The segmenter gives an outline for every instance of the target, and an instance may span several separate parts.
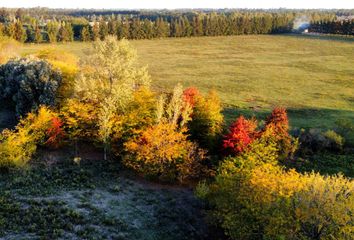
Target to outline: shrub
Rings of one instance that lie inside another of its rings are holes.
[[[298,231],[295,235],[306,239],[351,239],[354,233],[354,218],[352,214],[354,210],[354,181],[344,177],[342,175],[325,177],[318,174],[311,173],[302,176],[305,186],[303,190],[295,193],[291,200],[292,204],[290,206],[291,212],[295,213],[295,219],[298,223]]]
[[[59,118],[55,116],[56,117],[52,117],[50,125],[46,132],[46,133],[48,137],[47,141],[44,143],[48,146],[54,148],[58,148],[60,145],[65,135],[65,134],[62,127],[63,127],[63,123]]]
[[[336,129],[338,133],[346,139],[346,144],[349,146],[354,146],[354,123],[353,119],[349,118],[341,118],[343,119],[338,119],[336,122],[337,127]]]
[[[51,65],[45,61],[25,59],[21,59],[17,60],[12,60],[5,64],[0,66],[0,100],[15,104],[17,115],[23,115],[33,110],[38,109],[40,105],[54,106],[56,103],[56,96],[62,80],[59,72],[53,70]]]
[[[36,143],[33,137],[29,132],[29,129],[18,128],[14,131],[8,130],[4,130],[0,135],[0,168],[16,167],[21,167],[25,166],[27,162],[31,159],[31,156],[35,153],[36,149]]]
[[[76,141],[80,139],[84,140],[97,139],[97,131],[98,127],[97,127],[99,111],[99,107],[96,104],[88,102],[83,102],[77,99],[68,99],[64,104],[62,108],[60,113],[64,121],[64,129],[68,134],[69,138]]]
[[[221,142],[221,135],[223,128],[223,118],[222,111],[221,102],[215,91],[211,91],[204,97],[200,96],[196,94],[193,99],[194,103],[192,116],[192,120],[188,122],[189,133],[191,139],[198,142],[201,147],[209,149],[211,152],[215,152],[219,146],[219,142]]]
[[[344,139],[343,137],[332,130],[328,130],[325,132],[323,132],[319,129],[311,129],[307,131],[303,129],[299,136],[301,154],[306,155],[311,155],[317,152],[327,151],[331,151],[335,152],[340,151],[343,149],[344,145]]]
[[[125,165],[146,176],[157,177],[163,180],[167,180],[172,181],[178,179],[181,183],[187,179],[198,177],[203,171],[202,162],[204,159],[205,152],[197,147],[197,145],[187,140],[187,136],[182,132],[176,131],[176,126],[169,123],[161,123],[144,130],[138,138],[132,139],[125,144],[125,148],[129,155],[123,161]]]
[[[201,183],[197,189],[197,195],[207,200],[213,208],[210,213],[214,223],[219,224],[232,239],[350,239],[354,231],[354,218],[352,214],[354,210],[354,181],[340,176],[325,177],[315,173],[305,174],[298,173],[294,170],[286,170],[278,165],[279,154],[277,138],[270,127],[262,136],[252,142],[247,150],[235,157],[225,159],[220,166],[214,182],[208,185]]]
[[[253,195],[250,191],[249,184],[250,179],[253,169],[266,163],[270,166],[275,166],[277,162],[278,154],[275,142],[270,139],[263,137],[256,140],[250,144],[248,150],[243,152],[236,157],[231,157],[224,160],[220,166],[214,182],[209,185],[209,191],[206,186],[201,185],[197,190],[197,196],[203,196],[208,201],[213,209],[210,213],[210,218],[213,224],[219,224],[232,239],[256,239],[260,237],[257,231],[259,222],[257,216],[253,215],[252,211],[246,203],[251,200]]]
[[[156,117],[156,98],[155,94],[146,88],[141,88],[134,92],[132,101],[128,105],[126,109],[123,114],[119,115],[119,120],[121,124],[117,123],[113,130],[115,137],[116,141],[122,140],[121,141],[125,142],[132,138],[139,136],[146,128],[152,126],[157,122]]]
[[[183,100],[189,104],[189,105],[193,107],[195,106],[196,98],[202,97],[198,89],[194,87],[191,87],[186,89],[183,92]]]
[[[34,141],[39,145],[45,146],[54,147],[58,146],[63,138],[64,132],[62,128],[62,122],[59,118],[57,113],[42,105],[37,112],[29,113],[25,118],[20,120],[19,124],[18,124],[16,128],[29,129],[29,133],[33,136]]]
[[[128,103],[123,112],[119,111],[114,97],[109,97],[100,105],[98,127],[98,137],[104,144],[104,148],[105,152],[112,149],[116,155],[123,153],[123,144],[129,140],[140,135],[140,133],[157,122],[156,117],[156,101],[155,94],[153,93],[147,88],[142,87],[133,92],[132,100]]]
[[[326,141],[325,146],[330,150],[338,151],[343,149],[344,142],[344,138],[332,130],[329,130],[325,132],[323,134],[324,138],[325,136]]]
[[[267,119],[265,125],[264,130],[271,128],[273,129],[274,136],[277,140],[278,148],[280,152],[280,157],[281,159],[285,159],[293,155],[297,148],[297,140],[290,136],[289,131],[289,123],[286,111],[286,109],[276,107],[278,108],[274,108],[271,114]]]
[[[187,124],[191,119],[192,108],[188,103],[183,100],[183,89],[182,85],[178,84],[174,88],[172,93],[160,95],[156,103],[156,120],[158,123],[163,122],[171,124],[176,126],[179,130],[185,128]]]
[[[242,116],[240,116],[231,126],[228,134],[224,136],[223,145],[224,152],[227,154],[236,155],[246,150],[247,146],[254,140],[257,135],[256,126],[257,128],[257,123],[255,119],[248,120],[246,119]]]
[[[60,124],[58,125],[60,121],[54,112],[45,107],[40,107],[37,113],[31,113],[25,118],[20,121],[15,130],[4,130],[0,136],[0,167],[19,166],[24,166],[31,158],[31,156],[36,152],[37,145],[50,146],[55,146],[58,144],[61,137],[62,131]],[[53,123],[57,123],[54,129]]]

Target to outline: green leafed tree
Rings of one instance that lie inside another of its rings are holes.
[[[75,91],[78,98],[84,101],[91,101],[100,103],[109,96],[119,96],[117,104],[120,110],[124,110],[125,106],[132,96],[132,92],[139,88],[141,86],[149,86],[150,82],[150,78],[145,67],[137,67],[137,52],[132,48],[127,40],[118,41],[115,36],[109,36],[103,41],[98,41],[94,42],[94,52],[86,57],[82,73],[76,82]]]

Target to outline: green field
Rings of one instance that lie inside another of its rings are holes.
[[[307,37],[298,35],[255,35],[249,36],[211,37],[131,41],[137,49],[140,63],[148,66],[155,87],[172,89],[176,83],[181,83],[185,86],[196,86],[204,92],[212,88],[216,89],[220,95],[225,105],[225,111],[228,121],[241,113],[248,115],[263,115],[276,105],[284,106],[288,108],[293,127],[316,128],[335,128],[335,122],[339,119],[345,119],[354,122],[354,45],[353,39]],[[58,48],[82,56],[91,45],[91,43],[74,43],[54,45]],[[22,50],[23,55],[33,52],[49,45],[25,45]]]

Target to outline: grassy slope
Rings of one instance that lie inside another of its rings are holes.
[[[156,87],[171,88],[177,83],[181,83],[185,86],[196,86],[205,92],[211,88],[216,89],[227,106],[226,112],[229,120],[241,113],[248,115],[253,114],[255,109],[257,115],[262,115],[275,105],[282,105],[289,109],[292,127],[317,127],[334,128],[336,119],[345,118],[354,121],[354,42],[350,39],[346,41],[326,38],[322,39],[292,35],[293,36],[272,36],[248,36],[214,37],[150,40],[131,41],[133,45],[137,48],[140,62],[148,66]],[[68,44],[57,44],[58,48],[69,51],[81,56],[90,45],[89,43],[70,43]],[[47,45],[26,45],[23,49],[23,53],[29,53],[37,50]]]

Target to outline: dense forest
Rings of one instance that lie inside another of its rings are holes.
[[[354,18],[350,19],[339,20],[327,21],[317,21],[312,23],[309,28],[309,32],[321,33],[330,34],[350,35],[354,35]]]
[[[354,35],[354,23],[351,19],[353,12],[349,10],[330,10],[326,11],[314,10],[238,10],[189,10],[169,11],[165,10],[157,11],[124,11],[102,10],[72,10],[39,8],[25,9],[9,9],[1,8],[0,13],[0,36],[5,35],[22,42],[30,42],[39,43],[44,42],[90,41],[99,39],[104,40],[107,35],[114,35],[121,39],[147,39],[169,37],[216,36],[251,34],[265,34],[288,33],[295,31],[301,31],[308,27],[310,32],[350,35]]]

